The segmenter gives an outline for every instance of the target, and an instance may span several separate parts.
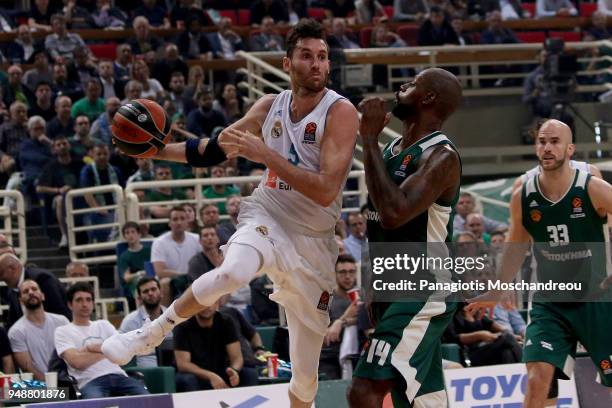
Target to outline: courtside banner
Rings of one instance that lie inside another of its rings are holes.
[[[450,408],[522,408],[527,382],[526,369],[524,364],[518,363],[492,366],[457,369],[449,369],[444,371],[445,381]],[[570,380],[559,380],[559,395],[556,408],[580,408],[574,378]]]
[[[67,401],[51,403],[40,403],[23,405],[27,408],[57,408],[61,407],[72,408],[130,408],[174,408],[172,397],[168,394],[158,394],[156,395],[149,395],[125,397],[119,397],[83,400]]]
[[[240,408],[270,408],[289,407],[290,404],[288,396],[289,383],[279,384],[228,389],[203,391],[173,394],[174,408],[209,407]]]

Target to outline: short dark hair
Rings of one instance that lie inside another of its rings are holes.
[[[357,263],[355,259],[352,255],[348,254],[340,254],[337,259],[335,265],[337,265],[340,263]]]
[[[297,24],[291,32],[287,40],[286,57],[291,58],[299,40],[308,38],[321,39],[325,40],[325,28],[319,23],[312,19],[304,19]]]
[[[443,9],[440,7],[435,5],[430,7],[430,14],[433,13],[438,13],[436,14],[443,13]]]
[[[212,225],[204,225],[206,226],[202,226],[199,231],[200,236],[201,238],[202,232],[206,229],[212,229],[217,233],[216,227]]]
[[[156,282],[158,289],[160,288],[160,284],[158,280],[156,278],[149,276],[145,276],[138,280],[136,288],[137,290],[138,295],[140,295],[140,287],[150,282]]]
[[[69,303],[72,303],[74,297],[77,292],[86,292],[91,294],[92,298],[92,300],[96,300],[95,299],[94,291],[91,285],[87,282],[78,282],[69,287],[67,291],[67,298]]]
[[[175,206],[171,208],[169,212],[169,217],[171,217],[172,213],[176,211],[185,212],[185,209],[181,206]]]
[[[494,231],[489,234],[491,238],[495,236],[500,235],[504,238],[505,238],[505,233],[501,231]]]
[[[35,92],[41,86],[48,86],[51,90],[52,88],[51,83],[47,81],[43,80],[42,80],[38,82],[37,82],[35,86]]]
[[[141,232],[140,225],[137,223],[133,221],[127,221],[123,226],[121,230],[123,236],[124,234],[125,236],[125,231],[130,228],[134,229],[140,234]]]

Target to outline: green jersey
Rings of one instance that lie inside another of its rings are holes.
[[[523,183],[521,199],[523,225],[534,241],[534,253],[537,263],[538,281],[543,282],[583,282],[583,291],[594,291],[599,283],[610,273],[610,265],[608,253],[608,239],[607,218],[598,214],[591,201],[587,187],[592,175],[582,170],[575,170],[572,184],[566,193],[560,200],[553,202],[544,196],[540,188],[538,175],[531,176]]]
[[[452,237],[452,228],[454,215],[452,210],[457,202],[459,194],[459,186],[451,203],[445,203],[439,200],[434,203],[424,212],[405,224],[395,229],[385,229],[381,224],[379,215],[371,200],[368,198],[368,241],[373,242],[449,242]],[[416,172],[420,160],[424,151],[435,146],[446,145],[456,151],[455,147],[445,135],[437,131],[417,141],[409,147],[401,151],[396,150],[401,142],[401,137],[389,143],[383,150],[383,158],[388,173],[395,184],[399,186],[411,175]]]

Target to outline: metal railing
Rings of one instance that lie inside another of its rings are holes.
[[[88,264],[112,262],[116,261],[116,255],[97,255],[98,251],[110,250],[114,251],[121,235],[117,232],[125,222],[124,197],[123,189],[118,185],[105,185],[101,186],[70,190],[66,195],[67,229],[69,248],[70,261],[80,261]],[[97,230],[114,230],[114,233],[110,233],[107,241],[83,244],[77,245],[76,232],[85,232],[90,233]],[[86,195],[98,195],[112,193],[114,204],[101,206],[94,208],[76,202],[83,200]],[[114,212],[114,221],[109,223],[95,224],[88,223],[86,218],[99,211]],[[88,256],[87,253],[94,253]]]
[[[0,190],[0,199],[5,203],[10,202],[14,203],[14,207],[5,205],[0,208],[0,216],[2,219],[0,233],[5,235],[10,245],[12,245],[20,260],[25,264],[27,261],[27,244],[26,233],[25,210],[25,203],[24,198],[21,192],[17,190]]]

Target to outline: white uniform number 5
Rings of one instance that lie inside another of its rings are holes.
[[[561,224],[562,225],[551,226],[547,226],[547,232],[549,233],[550,245],[552,246],[567,245],[569,242],[569,235],[567,225]]]

